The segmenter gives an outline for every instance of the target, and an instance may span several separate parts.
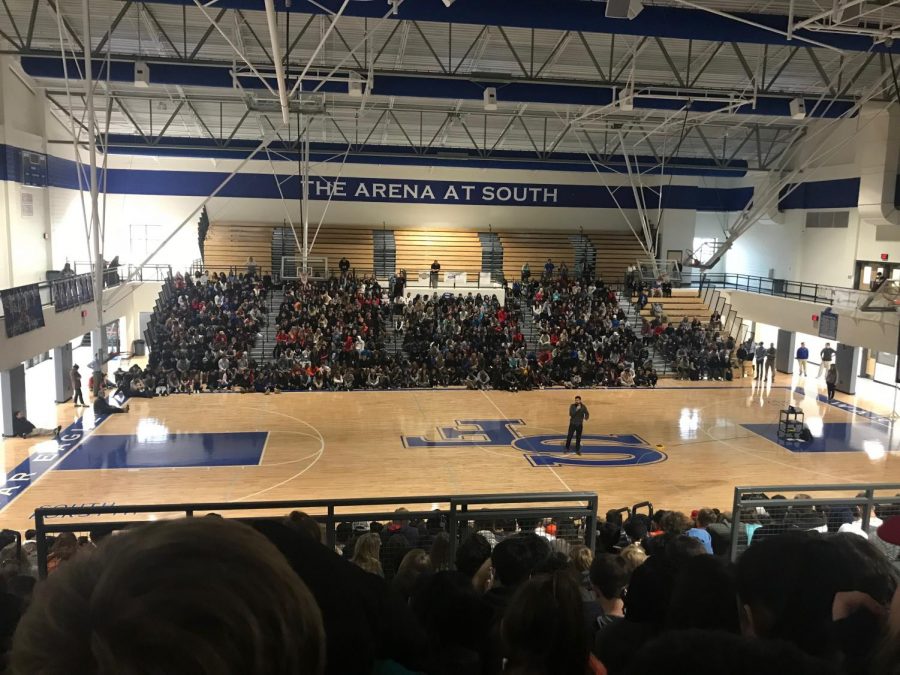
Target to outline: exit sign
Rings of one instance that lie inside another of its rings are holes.
[[[889,257],[890,256],[886,253],[881,253],[880,256],[881,261],[888,261]]]

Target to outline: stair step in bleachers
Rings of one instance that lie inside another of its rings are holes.
[[[296,244],[289,228],[281,227],[275,227],[272,233],[272,265],[276,273],[280,276],[282,272],[288,277],[291,278],[296,276]],[[289,259],[284,262],[284,266],[282,266],[282,261],[283,257]]]
[[[674,295],[670,298],[649,298],[649,302],[641,312],[641,317],[652,318],[652,306],[655,302],[660,304],[670,323],[679,323],[685,316],[690,320],[696,318],[705,323],[709,321],[711,311],[704,302],[702,298],[696,296]]]
[[[388,278],[397,271],[396,244],[393,230],[381,229],[372,231],[373,241],[373,266],[376,277],[381,278]]]
[[[439,261],[442,272],[457,271],[467,273],[470,279],[477,280],[482,267],[482,245],[477,233],[460,231],[400,230],[394,230],[394,236],[396,247],[396,263],[398,269],[406,269],[408,277],[412,278],[418,272],[428,270],[435,259]]]
[[[570,236],[570,241],[575,251],[575,266],[576,272],[580,273],[586,265],[596,268],[596,252],[592,243],[589,238],[582,234]]]
[[[248,256],[252,256],[260,269],[268,273],[272,268],[272,225],[213,222],[210,226],[205,243],[204,266],[211,272],[228,271],[232,267],[240,270],[245,268]]]
[[[502,278],[503,264],[503,249],[501,241],[497,234],[492,232],[485,233],[477,233],[481,244],[482,254],[481,272],[491,273],[493,279],[499,280]]]
[[[310,256],[314,258],[326,258],[328,273],[337,273],[339,261],[345,256],[351,264],[351,268],[362,274],[370,274],[373,267],[373,236],[371,230],[357,228],[334,226],[328,225],[319,229],[318,234],[313,230],[309,232]],[[281,270],[281,256],[298,259],[300,255],[294,234],[289,227],[278,227],[273,231],[272,248],[272,258],[276,270]],[[285,263],[285,273],[289,278],[296,277],[296,260],[291,260]]]
[[[547,258],[551,258],[558,271],[560,264],[564,261],[570,270],[570,275],[574,275],[575,267],[575,251],[570,240],[571,233],[527,232],[523,233],[501,232],[499,236],[504,250],[503,271],[506,278],[511,280],[520,278],[522,266],[527,262],[531,270],[532,278],[538,277],[542,274]]]
[[[606,281],[614,283],[623,280],[626,268],[630,265],[634,265],[638,259],[645,258],[646,254],[634,234],[630,232],[600,232],[587,235],[596,251],[596,273]]]

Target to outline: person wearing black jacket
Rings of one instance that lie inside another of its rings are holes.
[[[369,675],[377,661],[393,661],[413,671],[423,671],[429,659],[426,637],[407,604],[379,577],[364,571],[312,538],[296,531],[279,521],[265,520],[252,523],[253,528],[261,533],[279,549],[312,593],[321,611],[326,635],[326,675]]]
[[[58,436],[62,426],[58,426],[54,429],[38,428],[26,418],[23,411],[16,411],[14,415],[13,425],[14,435],[18,437],[25,438],[37,436]]]
[[[110,404],[107,400],[106,397],[101,394],[94,399],[93,409],[95,414],[103,415],[123,413],[127,413],[129,410],[129,405],[126,405],[121,408]]]
[[[569,414],[570,418],[565,447],[565,451],[569,452],[573,435],[575,436],[575,450],[576,454],[581,455],[581,443],[584,421],[589,419],[589,410],[582,404],[580,396],[576,396],[574,403],[570,405]]]

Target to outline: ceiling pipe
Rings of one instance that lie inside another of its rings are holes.
[[[281,58],[281,53],[277,25],[277,18],[274,4],[274,0],[265,0],[266,15],[270,37],[273,59],[275,70],[283,122],[285,125],[289,124],[290,114],[283,62]]]

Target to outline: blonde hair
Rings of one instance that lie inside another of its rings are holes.
[[[629,577],[634,570],[645,562],[648,556],[644,549],[638,543],[632,543],[621,550],[619,555],[624,561]]]
[[[589,572],[594,556],[593,552],[586,545],[576,545],[571,548],[570,552],[570,556],[574,569],[579,572]]]
[[[355,564],[365,571],[379,576],[384,577],[384,573],[380,560],[381,539],[377,533],[367,533],[360,537],[357,541],[355,545],[351,562]]]

